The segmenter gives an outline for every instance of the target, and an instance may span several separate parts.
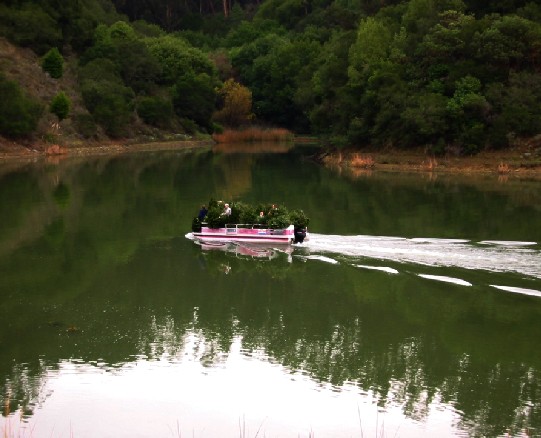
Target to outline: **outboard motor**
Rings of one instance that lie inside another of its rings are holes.
[[[304,240],[306,236],[306,228],[304,227],[299,227],[294,229],[294,237],[295,235],[294,243],[303,243]]]

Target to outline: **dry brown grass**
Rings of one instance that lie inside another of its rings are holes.
[[[225,130],[219,134],[213,134],[213,139],[218,143],[230,143],[251,142],[274,141],[293,141],[294,136],[291,132],[285,129],[277,128],[279,129],[266,129],[255,127],[251,127],[240,130]]]
[[[510,171],[509,165],[506,163],[500,162],[500,164],[498,166],[498,173],[501,174],[508,174]]]
[[[426,161],[423,161],[422,166],[423,169],[425,170],[432,171],[436,169],[438,165],[438,164],[437,160],[433,157],[429,157]]]
[[[354,153],[348,161],[349,166],[356,168],[370,168],[374,167],[375,163],[375,162],[372,156],[366,155],[364,156],[360,154],[356,153]]]

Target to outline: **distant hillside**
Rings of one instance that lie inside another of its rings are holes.
[[[318,135],[335,147],[424,149],[434,154],[474,154],[487,149],[506,149],[541,133],[541,4],[526,0],[500,0],[489,2],[474,0],[403,0],[346,2],[338,0],[296,2],[291,0],[174,2],[157,0],[80,0],[72,3],[53,0],[7,0],[0,5],[0,52],[0,85],[6,98],[0,102],[0,132],[15,141],[33,144],[44,142],[74,143],[138,138],[161,139],[176,134],[207,134],[252,123],[284,127],[295,132]],[[52,79],[40,69],[41,58],[52,50],[63,55],[65,73],[58,79]],[[55,117],[49,110],[52,98],[63,91],[72,105],[70,113],[55,132]]]

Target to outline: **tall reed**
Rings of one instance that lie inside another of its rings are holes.
[[[216,142],[221,143],[253,142],[272,141],[292,141],[294,137],[293,133],[285,129],[281,128],[267,129],[255,127],[251,127],[240,130],[225,130],[221,133],[217,133],[213,134],[213,138]]]

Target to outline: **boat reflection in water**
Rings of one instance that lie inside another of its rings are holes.
[[[200,246],[203,251],[221,251],[233,254],[238,257],[271,260],[277,258],[280,252],[288,255],[288,262],[292,263],[292,254],[293,250],[291,246],[284,245],[280,248],[272,247],[267,244],[254,244],[235,242],[205,242],[194,240],[195,243]]]

